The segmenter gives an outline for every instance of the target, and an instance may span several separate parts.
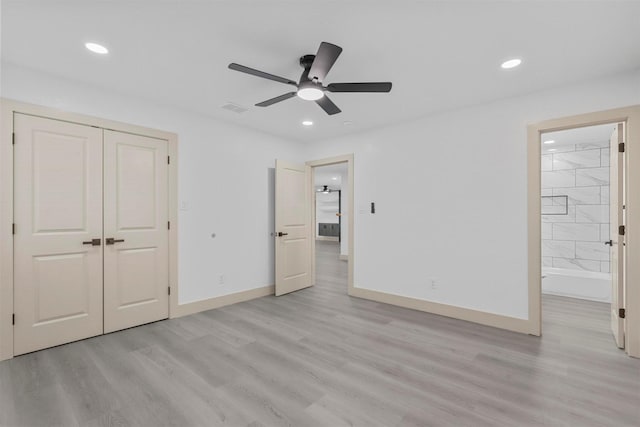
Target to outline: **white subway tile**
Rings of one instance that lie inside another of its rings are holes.
[[[553,265],[553,259],[554,258],[545,256],[543,257],[542,258],[542,266],[545,267],[552,267]]]
[[[565,187],[575,187],[575,170],[566,170],[564,171],[542,172],[542,188]]]
[[[575,218],[576,206],[568,205],[568,211],[567,215],[542,215],[542,223],[555,223],[559,222],[563,223],[568,222],[572,223],[575,222]]]
[[[607,148],[605,148],[601,149],[601,165],[599,166],[605,167],[609,167],[610,165],[610,150],[608,146]]]
[[[610,273],[610,262],[601,262],[601,272]]]
[[[552,223],[547,222],[543,222],[542,225],[542,239],[551,239],[553,238],[552,229]]]
[[[595,167],[597,168],[579,169],[576,170],[575,179],[576,185],[577,187],[598,185],[603,186],[609,185],[610,178],[609,175],[609,167]]]
[[[600,149],[590,150],[562,153],[553,153],[553,171],[581,168],[586,168],[599,167],[601,162],[600,157]]]
[[[570,197],[568,201],[570,205],[581,204],[599,204],[601,197],[601,186],[595,186],[591,187],[585,187],[563,188],[553,188],[553,195],[566,195]]]
[[[599,141],[583,143],[576,144],[575,147],[576,151],[587,150],[609,147],[609,141],[607,140],[603,140]]]
[[[598,272],[600,271],[600,261],[587,260],[575,259],[557,258],[553,257],[553,267],[558,268],[564,268],[568,269]]]
[[[576,205],[576,223],[609,223],[609,207],[605,205]]]
[[[600,241],[600,228],[599,224],[586,224],[564,223],[553,223],[553,233],[554,239],[561,240],[597,241]]]
[[[606,223],[608,224],[600,224],[600,240],[604,242],[610,240],[610,224]]]
[[[549,154],[547,155],[542,155],[541,158],[541,170],[544,171],[553,171],[552,156],[553,155]]]
[[[601,186],[601,199],[600,203],[603,205],[607,205],[607,207],[610,203],[610,188],[607,184],[606,186]]]
[[[575,242],[571,241],[549,240],[542,240],[542,257],[551,257],[574,258],[575,256]]]
[[[610,257],[610,247],[602,242],[584,242],[578,241],[575,245],[575,258],[580,259],[594,260],[601,261],[609,261]]]

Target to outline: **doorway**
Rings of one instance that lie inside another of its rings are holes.
[[[543,331],[542,312],[543,298],[543,244],[542,216],[543,212],[543,184],[542,179],[543,145],[551,147],[554,143],[544,144],[552,133],[601,125],[609,125],[617,130],[609,144],[609,207],[609,240],[602,241],[599,234],[595,237],[595,227],[591,225],[592,233],[590,242],[609,247],[610,255],[609,266],[611,277],[611,304],[608,318],[610,326],[604,336],[611,346],[618,344],[629,356],[640,357],[640,331],[638,319],[640,315],[640,266],[635,263],[626,263],[625,259],[634,260],[640,250],[640,228],[634,225],[640,223],[640,193],[635,188],[635,183],[640,182],[640,130],[640,105],[549,120],[527,126],[528,180],[528,266],[529,334],[541,335]],[[544,210],[563,209],[564,201],[559,199],[545,201]],[[606,260],[586,260],[600,262],[600,274],[607,267]],[[591,207],[582,211],[585,216],[590,209],[592,214],[602,208]],[[581,247],[581,259],[585,259],[588,244]],[[595,177],[586,178],[588,174],[581,173],[582,184]],[[553,268],[553,256],[544,260],[548,264]],[[559,231],[567,231],[568,227],[557,227]],[[551,196],[562,195],[551,190]],[[577,258],[574,253],[565,258]],[[618,190],[615,197],[613,189],[617,186]],[[620,185],[611,182],[615,178]],[[548,225],[545,234],[549,237]],[[595,268],[596,263],[588,263]],[[600,146],[601,161],[603,152]],[[545,186],[550,182],[547,178]],[[569,200],[570,194],[565,194]]]
[[[316,279],[316,225],[315,198],[314,169],[320,167],[346,163],[347,172],[345,182],[341,183],[342,200],[340,208],[341,212],[339,219],[340,231],[334,226],[333,234],[338,234],[339,243],[345,243],[347,250],[347,293],[352,296],[354,289],[354,217],[347,214],[354,211],[354,162],[353,153],[319,160],[309,161],[303,165],[277,159],[275,174],[275,239],[275,295],[280,296],[315,285]]]
[[[566,328],[581,329],[583,333],[601,332],[607,334],[611,315],[612,329],[617,347],[624,348],[623,328],[618,314],[610,309],[622,301],[624,293],[623,269],[618,264],[624,257],[624,236],[618,234],[619,225],[623,225],[624,171],[623,152],[618,149],[624,138],[624,123],[609,123],[541,133],[540,141],[541,161],[542,306],[543,319],[551,318],[561,321]]]
[[[312,172],[314,191],[312,196],[314,204],[313,210],[315,219],[313,222],[314,226],[315,266],[315,284],[328,291],[347,294],[348,252],[349,240],[343,236],[348,235],[348,220],[349,214],[346,201],[348,196],[348,191],[345,187],[348,182],[348,165],[346,161],[338,164],[313,167]]]

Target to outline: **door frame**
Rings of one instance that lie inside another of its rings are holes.
[[[96,127],[121,132],[167,140],[170,159],[168,174],[168,217],[170,222],[169,237],[169,282],[171,289],[169,297],[169,318],[177,316],[179,287],[178,276],[178,211],[177,207],[178,151],[178,136],[174,133],[129,124],[56,109],[3,98],[0,101],[0,361],[12,358],[14,353],[12,316],[14,312],[13,243],[12,225],[14,221],[13,214],[14,171],[13,162],[13,152],[14,114],[18,113]]]
[[[315,194],[314,180],[316,167],[327,166],[342,163],[347,163],[347,183],[348,195],[347,199],[348,213],[348,237],[348,272],[347,291],[348,295],[352,295],[354,290],[354,219],[355,215],[354,202],[354,154],[347,154],[311,161],[307,161],[306,165],[310,167],[312,172],[309,174],[308,183],[310,194]],[[315,286],[316,276],[316,253],[315,248],[316,220],[315,197],[311,197],[312,225],[310,228],[309,237],[313,243],[311,246],[311,266],[312,282]]]
[[[625,144],[625,160],[626,234],[625,259],[636,259],[640,253],[640,184],[640,151],[640,105],[633,106],[560,118],[548,120],[527,126],[528,188],[528,271],[529,327],[533,335],[541,335],[542,331],[541,239],[541,134],[550,132],[603,124],[624,122],[626,127]],[[630,356],[640,357],[640,263],[626,263],[625,279],[625,335],[626,339],[625,350]]]

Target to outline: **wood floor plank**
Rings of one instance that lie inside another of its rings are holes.
[[[212,426],[454,426],[640,426],[640,360],[630,358],[616,348],[609,327],[609,307],[602,303],[547,296],[543,297],[543,338],[530,336],[347,296],[346,287],[347,263],[339,260],[339,246],[332,242],[317,242],[317,285],[282,297],[270,296],[177,319],[163,321],[17,357],[0,364],[0,426]]]

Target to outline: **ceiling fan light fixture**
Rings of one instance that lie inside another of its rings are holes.
[[[313,101],[320,99],[324,96],[324,92],[322,90],[315,87],[311,87],[307,86],[308,87],[303,87],[299,88],[297,92],[297,96],[304,100]]]

